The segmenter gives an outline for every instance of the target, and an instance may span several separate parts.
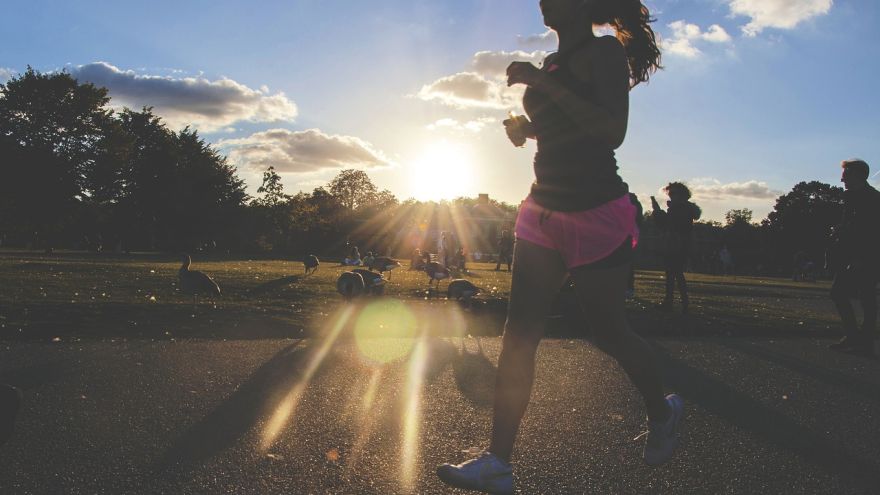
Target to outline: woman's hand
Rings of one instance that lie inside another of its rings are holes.
[[[507,67],[508,87],[517,84],[524,84],[533,87],[537,87],[543,84],[545,80],[546,74],[529,62],[514,61]]]
[[[505,120],[501,123],[505,126],[505,130],[509,139],[516,147],[520,147],[524,146],[527,138],[533,136],[531,129],[532,124],[529,121],[526,116],[520,115]]]

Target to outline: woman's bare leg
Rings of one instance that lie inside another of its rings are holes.
[[[504,461],[509,462],[520,423],[529,403],[534,374],[535,352],[543,334],[547,311],[565,279],[566,269],[560,256],[556,251],[522,240],[517,240],[514,251],[512,278],[509,304],[496,380],[492,437],[489,451]]]
[[[597,269],[576,269],[572,272],[579,301],[584,311],[590,327],[606,352],[617,360],[644,398],[648,414],[649,420],[662,422],[668,419],[669,411],[664,395],[659,363],[653,350],[642,338],[630,330],[626,320],[624,296],[629,268],[627,264],[618,267]]]

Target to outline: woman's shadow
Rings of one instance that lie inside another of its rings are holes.
[[[478,407],[490,407],[493,403],[496,372],[496,367],[486,356],[482,346],[481,337],[475,337],[477,348],[475,352],[469,351],[466,346],[466,338],[461,339],[459,352],[452,363],[455,381],[458,389],[466,399]]]

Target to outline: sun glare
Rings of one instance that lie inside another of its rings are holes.
[[[477,194],[475,180],[477,176],[472,152],[469,148],[461,144],[444,140],[432,143],[423,150],[418,158],[409,165],[409,179],[410,195],[414,198],[422,201],[433,200],[452,199],[463,196],[473,196]]]

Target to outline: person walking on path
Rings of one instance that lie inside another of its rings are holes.
[[[488,449],[474,459],[456,465],[444,464],[436,470],[441,480],[456,487],[493,493],[513,493],[514,480],[511,463],[516,437],[528,405],[534,378],[536,352],[544,330],[545,316],[568,274],[574,281],[576,296],[589,322],[585,321],[603,349],[616,359],[645,400],[648,422],[643,458],[648,465],[659,465],[670,459],[678,443],[678,434],[684,413],[683,399],[674,394],[664,397],[660,366],[652,347],[628,327],[625,312],[625,293],[632,254],[632,239],[636,234],[635,209],[628,195],[628,187],[618,174],[614,150],[622,144],[627,129],[629,90],[659,68],[660,54],[650,23],[654,20],[640,0],[541,0],[540,6],[546,25],[558,33],[559,51],[546,57],[541,70],[526,62],[513,62],[507,69],[508,85],[525,84],[523,105],[529,118],[520,116],[504,121],[509,140],[517,147],[528,137],[538,141],[534,164],[536,180],[517,214],[510,295],[496,380],[491,440]],[[593,35],[593,25],[611,25],[617,37]]]
[[[632,193],[629,193],[630,200],[636,209],[635,214],[636,228],[641,230],[644,218],[643,208],[636,194]],[[630,264],[630,270],[626,294],[626,299],[633,299],[635,296],[635,275],[634,262]],[[633,246],[633,255],[635,258],[635,251],[638,245],[638,240],[634,239],[632,244]]]
[[[832,259],[835,271],[831,292],[831,297],[842,319],[845,335],[843,339],[831,345],[832,349],[849,351],[868,356],[874,356],[874,344],[877,316],[876,286],[880,277],[880,262],[877,257],[880,252],[880,193],[868,183],[869,165],[860,159],[842,161],[842,181],[845,185],[843,218],[837,229],[837,238],[834,246]],[[859,299],[863,310],[863,322],[860,330],[851,301],[852,297]]]
[[[701,217],[701,209],[695,204],[689,201],[691,197],[691,193],[688,187],[680,182],[674,182],[667,185],[664,189],[669,198],[666,212],[661,208],[655,197],[651,196],[654,217],[663,232],[663,256],[665,272],[665,296],[661,306],[668,310],[672,308],[674,287],[678,286],[682,311],[685,315],[688,311],[689,297],[684,271],[690,251],[692,239],[693,222]]]
[[[511,271],[511,266],[513,254],[514,243],[514,239],[508,230],[502,230],[501,235],[497,243],[498,251],[498,256],[496,264],[495,271],[499,271],[502,263],[505,263],[509,272]]]

